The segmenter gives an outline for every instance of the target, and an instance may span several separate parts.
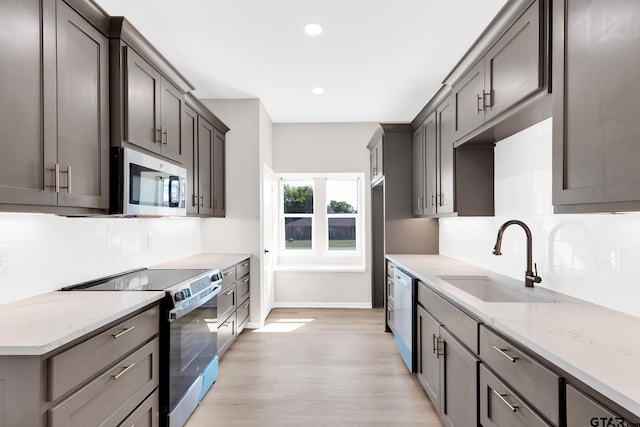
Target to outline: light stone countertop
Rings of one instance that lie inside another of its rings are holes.
[[[0,306],[0,355],[43,355],[137,310],[160,300],[166,294],[161,291],[118,291],[114,292],[108,291],[83,292],[55,291]]]
[[[148,267],[151,269],[216,269],[223,270],[251,257],[251,254],[235,254],[213,253],[204,253]]]
[[[468,264],[439,255],[386,255],[394,264],[421,280],[484,323],[505,334],[564,371],[636,415],[640,415],[640,326],[640,318],[629,315],[567,296],[538,286],[533,289],[525,288],[523,282]],[[455,287],[439,277],[454,275],[478,275],[490,277],[504,284],[513,286],[517,290],[557,301],[555,303],[521,303],[485,302]]]

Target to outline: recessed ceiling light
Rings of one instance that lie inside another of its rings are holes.
[[[325,93],[325,89],[320,87],[316,87],[318,88],[313,88],[312,91],[313,94],[320,95]]]
[[[308,35],[312,36],[316,36],[322,33],[323,29],[321,25],[317,23],[313,22],[312,23],[308,23],[304,28],[305,31]]]

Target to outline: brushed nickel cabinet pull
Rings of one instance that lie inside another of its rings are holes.
[[[224,275],[226,277],[230,275],[231,274],[233,273],[230,271],[227,272],[225,272]]]
[[[66,172],[64,171],[59,172],[62,173],[66,173],[67,174],[67,186],[65,187],[59,187],[67,189],[67,193],[71,193],[71,167],[69,166],[67,166],[67,168]]]
[[[241,265],[244,267],[245,267],[249,266],[249,262],[246,262]]]
[[[512,362],[515,363],[518,358],[517,356],[511,356],[506,353],[507,349],[501,349],[495,346],[492,346],[495,351],[496,351],[503,356],[508,359]]]
[[[131,365],[124,367],[124,368],[120,373],[116,375],[112,375],[112,379],[115,380],[117,380],[128,371],[135,366],[135,363],[131,363]]]
[[[247,303],[242,307],[246,309],[247,307],[248,309],[249,304],[250,303]]]
[[[436,354],[437,354],[436,336],[435,332],[433,335],[432,333],[432,345],[433,353]]]
[[[115,340],[116,339],[122,336],[135,329],[136,327],[135,325],[128,328],[127,328],[116,334],[112,334],[112,336]]]
[[[224,295],[228,296],[230,295],[235,291],[231,290],[229,291]]]
[[[54,183],[56,193],[59,193],[60,189],[60,181],[59,176],[60,172],[60,168],[58,163],[56,163],[54,168],[55,178],[55,185]]]
[[[519,406],[518,405],[514,405],[512,404],[506,399],[507,395],[506,393],[500,393],[493,389],[492,388],[492,392],[513,412],[516,412]]]
[[[158,129],[156,129],[156,135],[157,133],[156,139],[154,142],[154,144],[158,143],[162,143],[163,129],[162,127]]]
[[[484,111],[484,102],[483,95],[479,95],[481,94],[477,95],[477,111],[478,115],[479,113]]]
[[[199,196],[200,201],[199,205],[200,207],[204,207],[204,195],[200,195],[202,196]]]
[[[244,283],[248,283],[250,279],[248,278],[244,280]]]
[[[435,194],[432,194],[431,196],[431,200],[432,206],[436,205],[437,202],[436,201],[437,198]]]
[[[162,128],[162,144],[166,146],[168,146],[168,128]]]
[[[483,102],[483,109],[491,108],[492,106],[491,92],[487,92],[483,90],[482,94]],[[489,96],[489,101],[488,106],[486,102],[486,97]]]

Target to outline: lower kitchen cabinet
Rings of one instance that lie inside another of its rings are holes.
[[[626,420],[625,418],[609,409],[601,403],[580,391],[571,385],[566,385],[566,399],[567,427],[590,426],[601,427],[614,426],[637,425],[638,420]]]
[[[417,377],[438,411],[444,423],[449,427],[478,426],[478,386],[477,381],[479,360],[447,327],[460,331],[465,335],[468,328],[475,328],[476,339],[478,323],[431,291],[424,283],[418,281],[417,328],[418,370]],[[430,307],[434,311],[427,311]],[[478,342],[471,339],[472,343]]]
[[[483,426],[549,426],[551,425],[538,416],[535,411],[522,400],[507,386],[502,382],[487,369],[485,365],[481,365],[480,370],[480,421]],[[583,426],[591,425],[587,423]]]
[[[440,408],[441,395],[440,390],[441,375],[440,374],[440,356],[439,347],[437,343],[440,325],[430,314],[426,312],[422,306],[417,305],[417,356],[418,360],[417,375],[418,379],[430,398],[436,408]]]
[[[248,322],[250,315],[250,259],[246,259],[228,268],[223,270],[222,290],[218,297],[218,324],[217,339],[218,355],[222,356],[232,344],[235,339],[242,331]]]
[[[130,315],[75,341],[69,345],[44,356],[0,356],[0,426],[66,427],[107,426],[133,425],[157,426],[159,421],[159,402],[158,398],[160,345],[158,336],[160,319],[159,308],[157,304],[134,315]]]
[[[436,343],[436,348],[440,361],[441,389],[441,416],[446,426],[478,426],[477,379],[479,361],[474,355],[454,338],[442,325]]]

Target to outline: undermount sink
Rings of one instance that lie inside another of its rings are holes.
[[[554,303],[554,300],[542,295],[533,295],[534,289],[526,288],[523,286],[522,290],[515,289],[500,283],[487,276],[439,276],[439,278],[467,293],[486,302],[504,302],[527,303]]]

